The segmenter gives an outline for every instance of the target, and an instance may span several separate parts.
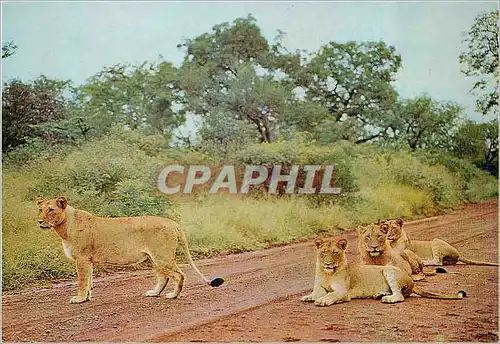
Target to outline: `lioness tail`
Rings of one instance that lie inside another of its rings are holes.
[[[187,238],[183,230],[179,228],[178,230],[180,241],[184,249],[186,257],[187,257],[188,261],[191,266],[206,283],[213,287],[217,287],[223,284],[224,280],[223,279],[219,277],[215,278],[212,280],[207,279],[198,269],[195,264],[193,260],[189,250]]]
[[[457,293],[458,294],[453,294],[437,293],[424,290],[419,287],[415,285],[413,288],[413,292],[416,294],[426,298],[443,299],[457,299],[455,300],[461,299],[466,296],[466,292],[462,290]]]
[[[488,262],[477,261],[471,260],[461,257],[458,260],[466,264],[471,265],[475,265],[492,266],[498,266],[498,263]]]

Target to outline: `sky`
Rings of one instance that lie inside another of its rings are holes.
[[[19,48],[16,54],[2,62],[2,80],[16,78],[26,81],[31,80],[42,74],[50,78],[69,79],[78,85],[107,66],[127,62],[159,61],[159,55],[179,66],[184,53],[176,47],[183,39],[192,38],[209,31],[216,24],[233,21],[236,17],[245,17],[250,13],[256,18],[264,36],[270,41],[276,36],[278,28],[286,33],[284,44],[289,50],[304,49],[312,52],[331,41],[382,41],[394,46],[402,58],[403,67],[397,76],[396,87],[403,99],[427,93],[438,101],[454,101],[464,107],[468,117],[480,121],[485,119],[474,109],[474,96],[468,93],[474,81],[461,73],[457,56],[466,49],[462,41],[477,14],[483,11],[492,11],[498,6],[496,1],[409,2],[405,1],[370,2],[366,1],[298,2],[287,1],[277,2],[117,2],[36,2],[2,1],[2,42],[13,40]]]

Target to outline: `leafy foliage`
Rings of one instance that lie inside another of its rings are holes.
[[[484,12],[478,15],[469,31],[463,41],[467,46],[467,51],[462,53],[459,57],[460,62],[465,65],[462,73],[468,76],[478,76],[483,78],[473,84],[472,91],[477,94],[476,107],[481,114],[497,113],[498,109],[499,58],[499,39],[498,30],[499,10],[490,12]]]
[[[9,57],[13,55],[17,52],[18,46],[12,41],[8,41],[10,42],[3,43],[2,46],[2,54],[1,58],[4,59]]]
[[[286,112],[286,104],[293,99],[292,88],[286,86],[274,77],[278,70],[287,70],[298,64],[299,56],[282,51],[279,35],[275,44],[269,44],[262,35],[259,28],[255,23],[255,19],[250,15],[246,18],[237,18],[232,24],[224,23],[214,26],[212,32],[203,34],[193,39],[188,39],[178,47],[185,47],[186,53],[182,67],[182,77],[181,86],[186,92],[186,108],[194,113],[206,116],[223,113],[236,119],[252,123],[262,142],[270,142],[275,139],[273,123]]]
[[[146,62],[140,65],[120,64],[106,68],[89,79],[87,83],[78,89],[78,97],[81,111],[85,114],[86,125],[91,126],[94,136],[106,133],[114,126],[121,125],[131,129],[138,129],[143,130],[147,133],[159,133],[168,137],[172,136],[172,131],[185,121],[184,113],[180,108],[177,70],[169,62],[153,63]]]
[[[54,144],[63,141],[66,137],[66,133],[57,126],[57,121],[65,117],[66,105],[66,100],[64,97],[64,92],[70,85],[69,81],[52,80],[42,76],[30,83],[25,83],[19,80],[11,80],[4,83],[4,88],[2,94],[2,144],[4,153],[16,147],[26,143],[29,138],[40,137],[49,144]]]
[[[341,122],[351,119],[359,121],[361,125],[352,127],[357,129],[356,142],[367,142],[384,135],[392,123],[394,114],[392,110],[397,98],[397,93],[391,84],[401,64],[401,58],[396,52],[394,47],[388,46],[383,42],[356,42],[338,43],[333,41],[319,49],[318,53],[314,54],[308,63],[295,76],[297,85],[302,86],[306,91],[308,99],[315,101],[328,110],[330,119]],[[375,133],[369,133],[366,129],[367,124],[377,129]]]
[[[449,149],[449,138],[457,126],[459,120],[461,116],[462,110],[459,106],[451,102],[443,103],[439,103],[433,100],[428,96],[424,95],[413,99],[403,101],[400,107],[398,122],[396,133],[397,138],[405,141],[410,149],[414,150],[420,148],[432,148]]]

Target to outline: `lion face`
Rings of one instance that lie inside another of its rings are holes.
[[[381,255],[385,248],[387,236],[386,226],[383,227],[375,224],[371,224],[365,227],[359,225],[357,229],[358,233],[359,241],[362,246],[368,253],[372,257],[377,257]]]
[[[396,241],[401,237],[402,233],[403,219],[399,218],[398,219],[385,221],[380,224],[380,226],[383,230],[387,232],[387,240],[391,242]]]
[[[338,241],[330,240],[316,240],[318,262],[320,266],[325,274],[333,274],[337,271],[339,267],[345,265],[345,250],[348,242],[344,239]]]
[[[65,217],[65,210],[67,206],[67,200],[65,196],[61,196],[55,199],[43,200],[38,200],[37,204],[39,212],[37,220],[41,228],[51,228],[58,225],[64,221]]]

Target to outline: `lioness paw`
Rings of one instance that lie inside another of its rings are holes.
[[[318,299],[313,303],[317,306],[329,306],[333,304],[334,303],[332,300],[323,297]]]
[[[315,295],[309,294],[311,295],[307,295],[301,298],[301,301],[304,302],[312,302],[316,300],[317,299],[313,296]]]
[[[145,292],[145,296],[151,297],[155,297],[159,296],[159,292],[158,294],[155,290],[149,290]]]
[[[171,293],[166,294],[166,298],[169,299],[174,299],[178,297],[178,294],[177,294],[173,292]]]
[[[385,303],[393,303],[402,302],[404,301],[404,297],[401,295],[390,295],[382,297],[382,302]]]
[[[70,304],[73,304],[82,303],[89,300],[89,298],[87,297],[74,296],[70,298]]]

